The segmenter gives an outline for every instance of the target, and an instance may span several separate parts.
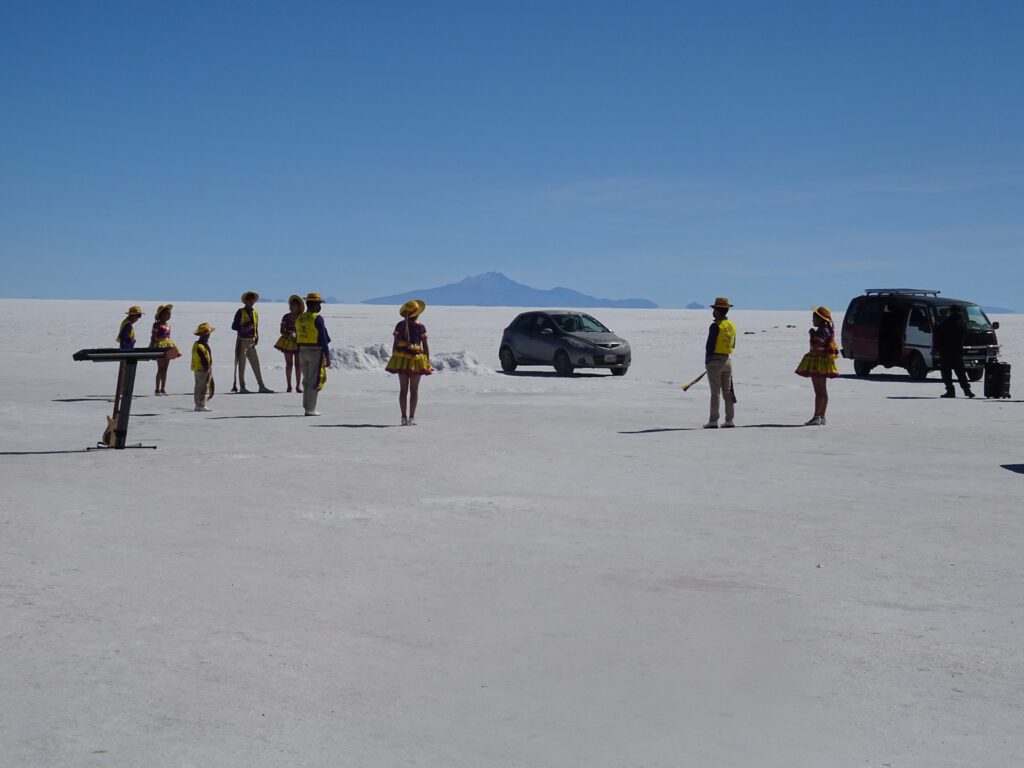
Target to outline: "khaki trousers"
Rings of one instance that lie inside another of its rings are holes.
[[[258,356],[256,348],[256,339],[238,339],[239,346],[238,349],[238,383],[241,388],[245,388],[245,380],[246,360],[252,368],[256,378],[259,387],[263,389],[264,385]]]
[[[194,371],[195,380],[194,389],[194,401],[196,406],[205,406],[207,400],[209,381],[211,374],[210,370],[203,371]]]
[[[319,347],[299,347],[299,363],[302,376],[303,398],[304,410],[308,413],[316,410],[319,388],[321,362],[323,357],[323,350]]]
[[[706,364],[706,368],[710,387],[710,422],[718,422],[720,414],[720,400],[723,396],[725,400],[725,411],[726,421],[733,421],[735,405],[732,394],[732,369],[730,356],[715,356]]]

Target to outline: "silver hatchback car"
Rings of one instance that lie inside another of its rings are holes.
[[[585,313],[561,310],[525,312],[516,317],[503,332],[499,353],[502,370],[510,374],[520,365],[551,365],[561,376],[571,375],[575,368],[608,368],[615,375],[625,375],[631,363],[631,351],[629,343],[615,334],[593,317]]]

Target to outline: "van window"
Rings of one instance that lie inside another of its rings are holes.
[[[855,324],[860,325],[873,326],[878,324],[881,313],[881,304],[874,301],[865,301],[859,303],[855,314],[856,315]]]
[[[967,326],[969,330],[992,330],[991,323],[979,305],[967,305],[966,309],[967,319]]]
[[[978,330],[987,331],[992,330],[991,323],[979,305],[960,305],[965,307],[967,328],[970,330]],[[937,308],[938,315],[940,320],[945,318],[949,313],[951,305],[944,305]]]
[[[914,327],[923,332],[931,332],[931,324],[926,309],[921,306],[914,306],[911,311],[908,320],[908,326]]]

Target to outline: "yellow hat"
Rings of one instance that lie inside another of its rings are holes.
[[[402,317],[409,318],[415,318],[421,315],[425,308],[425,303],[420,300],[410,300],[401,306],[399,312]]]
[[[168,304],[166,305],[159,305],[155,313],[154,317],[158,319],[165,313],[170,313],[173,308],[173,304]]]
[[[823,306],[817,307],[812,307],[813,312],[820,317],[828,322],[832,322],[832,316],[830,311],[827,307]]]
[[[725,309],[733,307],[733,306],[726,297],[717,297],[712,305],[709,305],[713,308],[723,308]]]
[[[141,307],[136,305],[137,306],[131,306],[125,315],[131,315],[136,314],[140,316],[144,314],[141,309]]]
[[[260,293],[253,291],[247,291],[242,294],[240,301],[244,304],[248,297],[253,297],[254,302],[258,301],[260,297]]]
[[[323,300],[321,296],[318,292],[309,292],[305,298],[305,302],[310,302],[323,303]]]
[[[207,335],[213,332],[216,329],[205,322],[199,325],[194,332],[194,335]]]

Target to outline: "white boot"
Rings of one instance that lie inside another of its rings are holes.
[[[197,405],[194,409],[195,412],[212,412],[212,409],[204,405]]]
[[[824,425],[824,421],[823,417],[819,416],[815,416],[806,422],[805,421],[805,426],[819,426]]]
[[[703,429],[717,429],[719,426],[717,420],[708,420],[710,421],[703,425]]]

